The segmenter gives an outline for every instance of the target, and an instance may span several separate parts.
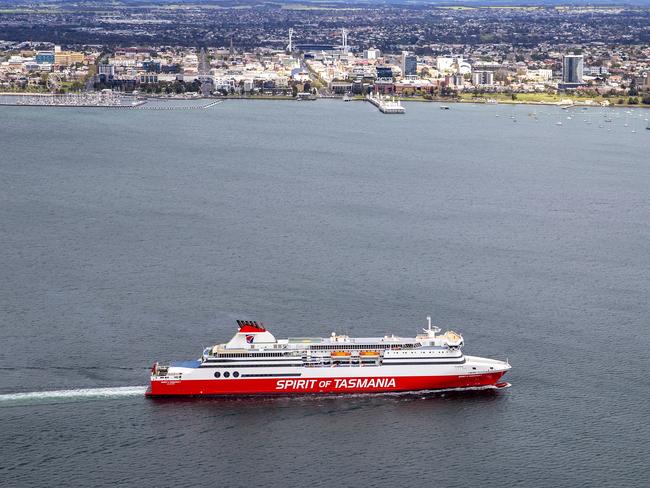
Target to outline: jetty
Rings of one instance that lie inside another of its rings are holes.
[[[369,93],[366,97],[367,102],[368,101],[379,109],[379,111],[385,114],[405,114],[405,108],[401,104],[399,100],[395,101],[394,97],[389,97],[378,94],[374,95]]]

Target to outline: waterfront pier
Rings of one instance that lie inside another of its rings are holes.
[[[393,98],[380,95],[382,94],[367,94],[366,100],[377,107],[380,112],[387,114],[401,114],[405,113],[405,108],[401,104],[399,100],[395,101],[394,96]]]

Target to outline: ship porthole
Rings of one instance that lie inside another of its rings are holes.
[[[219,378],[221,375],[221,373],[219,372],[215,372],[214,375],[215,378]]]
[[[226,378],[228,378],[230,375],[230,373],[228,372],[224,372],[223,376]]]
[[[235,371],[234,373],[233,371],[233,377],[239,377],[239,372]]]

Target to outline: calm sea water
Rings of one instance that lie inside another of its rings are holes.
[[[648,483],[650,305],[650,132],[644,130],[650,112],[596,109],[563,111],[553,107],[457,106],[443,112],[435,104],[410,104],[405,116],[384,116],[366,104],[333,102],[228,102],[206,110],[164,112],[0,107],[0,486],[10,486],[387,486],[493,487],[511,486],[640,486]],[[430,313],[438,324],[464,333],[467,353],[511,360],[510,388],[499,391],[325,398],[149,401],[141,396],[152,361],[198,357],[202,348],[231,337],[237,318],[261,320],[279,337],[346,332],[351,335],[415,334]]]

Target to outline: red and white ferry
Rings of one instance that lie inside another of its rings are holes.
[[[393,336],[354,338],[333,333],[328,338],[315,338],[303,337],[278,340],[261,325],[253,321],[237,321],[239,330],[229,342],[205,349],[199,360],[173,362],[168,365],[154,364],[147,396],[200,395],[238,395],[323,394],[396,392],[505,385],[497,382],[510,368],[509,362],[464,355],[461,350],[464,341],[460,334],[450,331],[440,334],[440,329],[432,326],[430,317],[428,327],[412,339]]]

